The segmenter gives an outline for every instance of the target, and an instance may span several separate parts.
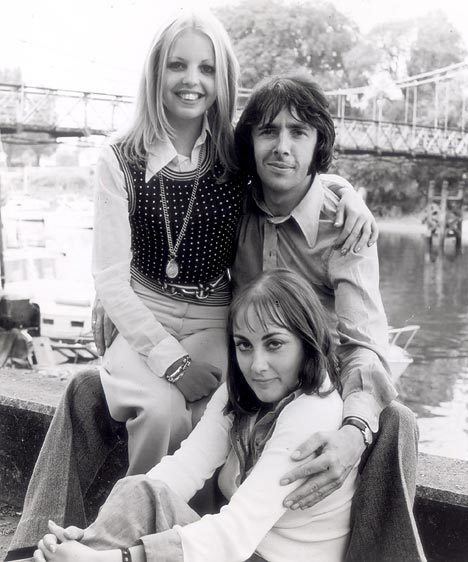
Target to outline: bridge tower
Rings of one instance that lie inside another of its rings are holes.
[[[448,179],[444,179],[438,183],[434,180],[429,181],[425,221],[427,226],[427,236],[430,249],[439,250],[444,251],[445,240],[448,238],[455,238],[455,247],[456,253],[460,253],[462,248],[462,235],[463,211],[465,184],[465,177],[450,184]]]

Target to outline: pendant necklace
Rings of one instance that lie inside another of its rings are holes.
[[[158,173],[161,197],[161,201],[167,238],[169,253],[169,258],[166,264],[165,270],[166,276],[170,279],[174,279],[178,277],[179,273],[179,265],[176,258],[178,250],[183,239],[191,217],[198,187],[201,165],[204,153],[204,145],[200,150],[192,191],[182,226],[174,244],[171,231],[169,214],[164,183],[163,179],[162,170]]]

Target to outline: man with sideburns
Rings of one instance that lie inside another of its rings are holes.
[[[320,174],[328,170],[333,157],[335,129],[326,98],[318,86],[306,77],[280,77],[265,80],[254,90],[236,126],[235,136],[240,168],[246,175],[251,188],[239,231],[237,253],[232,272],[236,291],[257,276],[260,271],[280,267],[296,271],[311,283],[329,314],[330,326],[334,327],[340,365],[344,406],[342,428],[336,432],[315,433],[311,427],[311,438],[291,454],[298,466],[283,476],[282,485],[308,476],[309,478],[285,499],[285,505],[293,509],[303,509],[314,504],[341,486],[353,466],[361,460],[361,483],[354,501],[353,529],[347,560],[425,560],[412,512],[415,484],[417,453],[417,430],[413,414],[405,407],[392,402],[397,395],[390,378],[386,355],[388,340],[387,324],[379,289],[379,269],[376,245],[345,252],[336,247],[337,232],[333,224],[339,198],[321,182]]]

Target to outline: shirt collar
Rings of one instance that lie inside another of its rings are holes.
[[[148,151],[148,156],[146,165],[145,180],[147,182],[164,167],[180,156],[177,152],[170,138],[166,136],[165,139],[155,141],[151,145]],[[211,134],[207,116],[205,113],[203,121],[201,134],[196,141],[192,152],[205,143],[208,134]]]
[[[289,215],[281,217],[274,217],[265,204],[259,187],[252,189],[252,195],[254,200],[259,209],[263,211],[268,217],[269,221],[275,223],[282,223],[292,217],[296,222],[301,230],[310,248],[316,244],[319,224],[319,219],[324,200],[324,195],[322,183],[318,174],[316,174],[314,180],[306,193],[302,199]]]

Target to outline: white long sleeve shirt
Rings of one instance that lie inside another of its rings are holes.
[[[104,147],[96,166],[92,270],[94,276],[96,292],[107,313],[119,331],[136,351],[144,357],[150,369],[158,376],[162,377],[169,366],[187,352],[156,318],[135,292],[131,282],[130,267],[132,258],[131,245],[131,230],[129,216],[129,202],[124,174],[111,147]],[[196,142],[190,157],[178,155],[170,140],[158,141],[150,150],[146,167],[145,178],[147,182],[166,165],[179,172],[188,172],[196,168],[200,151],[207,138],[208,124],[206,120],[202,132]]]
[[[350,528],[350,509],[358,471],[354,469],[341,488],[311,508],[292,511],[283,507],[282,503],[287,494],[297,487],[297,482],[287,486],[279,486],[280,478],[296,464],[290,459],[291,452],[315,431],[337,430],[340,426],[342,418],[342,400],[336,391],[325,397],[303,394],[284,407],[278,417],[275,428],[258,461],[244,482],[239,486],[239,463],[230,442],[229,433],[232,423],[232,415],[224,416],[223,409],[227,400],[227,390],[224,384],[212,398],[201,421],[175,454],[166,457],[147,474],[150,478],[161,480],[187,502],[219,466],[223,465],[219,478],[220,489],[230,502],[217,515],[206,515],[197,522],[165,532],[159,539],[167,541],[171,534],[178,533],[182,544],[184,562],[243,562],[256,551],[269,562],[308,562],[312,560],[334,562],[343,560]],[[158,561],[158,534],[143,538],[148,562]]]

